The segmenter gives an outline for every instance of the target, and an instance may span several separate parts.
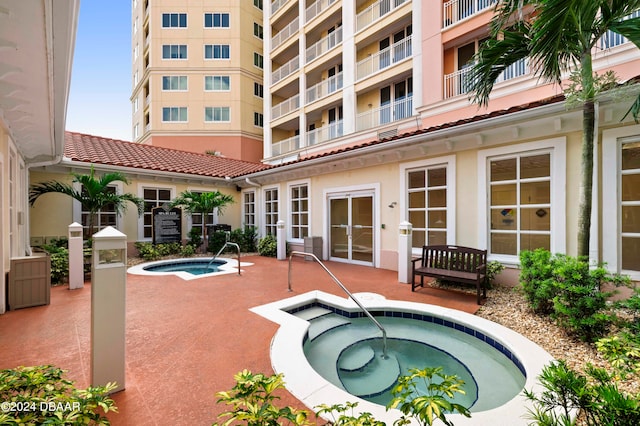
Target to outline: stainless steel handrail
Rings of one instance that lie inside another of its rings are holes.
[[[387,334],[384,328],[373,316],[354,296],[324,264],[318,257],[311,253],[296,251],[292,251],[289,258],[288,279],[288,291],[292,292],[291,282],[292,260],[294,255],[301,256],[307,256],[313,258],[329,275],[334,281],[356,304],[382,332],[383,342],[383,358],[387,360]]]
[[[207,270],[214,261],[224,250],[227,246],[234,246],[237,250],[238,271],[238,275],[241,275],[240,263],[240,248],[238,244],[237,243],[229,242],[225,242],[225,243],[216,255],[215,254],[207,265]]]

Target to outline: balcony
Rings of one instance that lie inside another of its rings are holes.
[[[359,31],[376,21],[380,19],[409,0],[380,0],[356,15],[356,31]]]
[[[356,115],[356,131],[368,130],[379,126],[411,117],[413,113],[413,107],[412,96],[395,100],[394,102],[383,105],[379,108]]]
[[[271,119],[274,120],[295,110],[299,109],[300,105],[300,96],[299,94],[284,101],[272,107],[271,112]]]
[[[405,59],[411,57],[412,53],[412,37],[407,37],[389,47],[378,52],[357,63],[356,67],[357,77],[358,81]]]
[[[306,90],[306,101],[305,105],[306,105],[331,94],[343,88],[343,76],[342,72],[341,72],[311,87]]]
[[[619,34],[613,32],[609,30],[605,34],[598,42],[598,47],[603,50],[604,50],[619,46],[629,41],[628,39]],[[625,19],[634,18],[640,17],[640,9],[627,16]]]
[[[305,15],[306,19],[305,22],[308,24],[317,16],[333,4],[337,0],[318,0],[306,9]]]
[[[290,152],[294,151],[300,148],[300,136],[299,135],[292,137],[272,144],[272,156],[276,156],[284,154]]]
[[[342,27],[339,27],[337,30],[329,34],[308,48],[306,50],[306,62],[308,63],[312,61],[316,58],[322,55],[343,41],[343,36]]]
[[[484,11],[497,2],[497,0],[451,0],[451,1],[444,3],[443,20],[443,28],[448,27],[466,18]]]
[[[292,21],[284,28],[272,37],[271,47],[272,51],[281,45],[285,41],[294,34],[298,32],[299,28],[299,18],[297,17]]]
[[[272,16],[275,15],[278,10],[285,4],[290,0],[276,0],[271,3],[271,14]]]
[[[444,98],[446,99],[467,93],[471,90],[471,85],[468,79],[469,67],[444,76]],[[523,59],[514,63],[504,70],[495,82],[496,84],[516,78],[531,73],[528,64],[528,60]]]
[[[307,146],[311,146],[323,143],[336,138],[343,136],[343,120],[338,120],[338,121],[331,123],[327,126],[324,126],[310,131],[306,134],[307,138]]]
[[[272,73],[272,85],[273,85],[282,80],[293,73],[299,69],[299,56],[295,57],[277,69]]]

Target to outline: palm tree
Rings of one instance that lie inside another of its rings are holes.
[[[182,207],[190,214],[198,213],[203,215],[203,240],[206,245],[207,239],[207,229],[205,221],[206,215],[217,209],[219,215],[222,215],[226,205],[233,203],[234,199],[231,195],[223,194],[217,190],[210,192],[203,192],[183,191],[171,203],[171,207]]]
[[[503,71],[518,60],[529,58],[535,74],[546,82],[561,83],[563,74],[575,70],[579,88],[578,96],[583,106],[582,166],[578,232],[578,256],[588,256],[589,250],[591,215],[595,109],[598,92],[597,77],[593,72],[592,53],[597,42],[610,31],[622,35],[640,48],[640,17],[630,18],[631,14],[640,9],[640,0],[503,0],[497,3],[495,13],[490,26],[490,37],[477,52],[469,72],[469,82],[473,102],[486,106],[494,84]],[[638,97],[627,114],[631,113],[637,121],[640,110],[640,97]]]
[[[129,181],[124,174],[117,172],[107,173],[99,178],[95,176],[95,171],[92,165],[89,174],[70,173],[73,177],[73,182],[81,184],[81,190],[76,190],[72,185],[56,181],[51,181],[37,184],[30,187],[29,202],[32,207],[37,199],[43,195],[51,193],[59,193],[67,195],[80,202],[83,209],[89,212],[88,229],[88,235],[92,236],[98,212],[108,207],[112,207],[119,216],[126,210],[126,203],[130,202],[136,205],[139,215],[143,214],[144,204],[143,200],[131,194],[117,194],[109,189],[109,185],[119,181],[128,185]]]

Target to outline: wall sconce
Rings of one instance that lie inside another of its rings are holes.
[[[397,206],[397,201],[396,203],[395,201],[391,203],[387,206],[390,208],[394,208],[395,206],[396,204]]]
[[[372,107],[372,103],[369,103],[368,106],[370,109]]]

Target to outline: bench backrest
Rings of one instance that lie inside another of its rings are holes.
[[[486,263],[487,251],[473,248],[458,246],[444,245],[438,246],[423,246],[422,255],[422,266],[462,272],[476,272],[477,267]]]

